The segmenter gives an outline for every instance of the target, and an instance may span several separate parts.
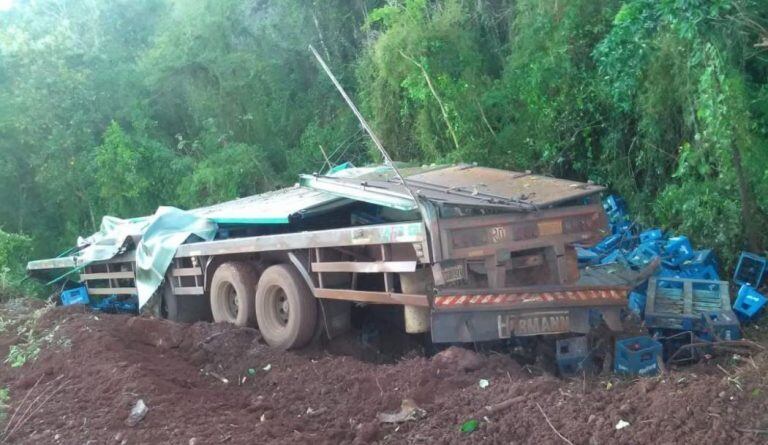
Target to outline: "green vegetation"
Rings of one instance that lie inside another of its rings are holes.
[[[26,261],[30,259],[32,248],[32,240],[27,236],[11,233],[6,233],[0,229],[0,300],[24,294],[35,294],[39,293],[40,289],[38,285],[24,280],[24,265]],[[3,326],[2,319],[0,319],[0,331],[3,331]]]
[[[0,422],[5,422],[7,415],[8,407],[9,409],[10,393],[8,387],[2,387],[0,390]]]
[[[15,336],[18,340],[15,344],[10,346],[9,350],[4,362],[13,368],[20,367],[29,362],[36,360],[43,348],[53,346],[67,348],[71,347],[71,340],[57,334],[59,329],[58,325],[51,329],[41,329],[38,325],[40,318],[53,306],[47,305],[31,311],[19,311],[12,315],[8,314],[0,318],[0,334],[10,330],[15,330]]]
[[[429,162],[464,161],[599,182],[626,196],[641,221],[686,233],[700,244],[715,247],[727,265],[741,248],[765,250],[768,191],[768,3],[756,0],[480,0],[336,0],[304,2],[270,2],[262,0],[44,0],[19,2],[0,16],[0,230],[0,264],[4,276],[17,273],[21,255],[3,253],[5,238],[18,240],[35,255],[51,255],[71,245],[77,235],[95,231],[102,215],[133,216],[150,213],[160,204],[194,207],[295,183],[296,173],[323,169],[322,147],[334,161],[361,164],[379,159],[307,48],[314,44],[361,106],[393,156],[402,161]]]

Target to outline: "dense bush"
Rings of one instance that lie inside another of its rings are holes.
[[[26,262],[30,259],[32,240],[28,237],[19,234],[7,233],[0,229],[0,300],[20,295],[24,293],[36,293],[38,289],[31,283],[28,284],[24,282]]]
[[[756,0],[572,0],[555,2],[535,0],[338,0],[303,2],[271,2],[263,0],[122,0],[107,2],[76,0],[22,2],[0,15],[0,192],[0,228],[33,236],[35,254],[48,255],[71,244],[75,235],[94,230],[102,215],[132,216],[153,211],[160,203],[192,207],[294,183],[297,173],[318,171],[347,159],[359,164],[380,159],[311,55],[307,45],[314,45],[357,101],[394,157],[405,162],[469,162],[601,182],[627,198],[641,221],[689,234],[701,245],[716,247],[727,265],[740,249],[764,250],[768,189],[768,3]]]

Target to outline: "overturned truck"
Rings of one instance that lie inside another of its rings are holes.
[[[306,175],[293,187],[186,212],[176,210],[170,223],[149,217],[115,222],[64,256],[28,263],[28,273],[41,276],[63,270],[71,280],[82,282],[91,296],[138,295],[140,303],[173,320],[188,322],[203,320],[258,326],[269,346],[282,349],[300,348],[320,331],[332,336],[349,328],[351,305],[389,305],[401,311],[407,333],[430,333],[432,342],[471,342],[547,334],[586,333],[597,321],[619,331],[621,311],[632,279],[614,271],[578,271],[576,246],[593,244],[606,234],[606,219],[600,200],[601,186],[471,165],[402,167],[398,173],[386,166],[337,168],[324,175]]]

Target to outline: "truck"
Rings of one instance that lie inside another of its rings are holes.
[[[210,237],[195,236],[182,226],[166,226],[161,237],[150,228],[157,222],[151,218],[128,220],[103,230],[100,236],[82,240],[77,248],[59,257],[28,262],[27,269],[32,277],[63,273],[66,281],[81,283],[92,298],[140,296],[154,279],[145,307],[166,318],[182,322],[208,320],[258,328],[269,346],[283,350],[301,348],[322,332],[331,337],[349,329],[353,306],[381,305],[398,313],[407,334],[427,334],[433,343],[465,343],[533,336],[588,332],[598,323],[618,332],[621,328],[621,312],[632,284],[623,274],[578,268],[577,247],[594,245],[607,234],[607,221],[600,197],[604,188],[594,184],[467,164],[393,167],[387,164],[362,167],[343,165],[323,174],[304,174],[294,186],[186,212],[180,214],[208,224]],[[148,268],[146,252],[163,252],[156,247],[171,238],[179,244],[167,246],[167,268],[156,261]],[[94,258],[93,251],[109,251],[109,255]]]

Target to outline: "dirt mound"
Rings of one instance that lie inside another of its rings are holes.
[[[705,365],[653,379],[633,380],[560,380],[520,366],[508,357],[497,354],[481,355],[462,348],[450,348],[431,359],[413,356],[393,364],[373,364],[346,356],[329,355],[326,348],[285,354],[265,347],[257,331],[219,324],[182,325],[162,320],[92,313],[83,310],[57,308],[44,315],[37,324],[52,334],[50,344],[35,361],[16,369],[2,368],[0,383],[11,388],[10,415],[36,398],[47,401],[6,440],[15,443],[314,443],[462,443],[561,443],[552,427],[575,443],[642,443],[647,442],[760,443],[759,433],[749,431],[768,427],[765,407],[768,392],[761,362],[736,368],[725,364],[724,371]],[[411,399],[426,416],[397,424],[379,423],[378,413],[399,411],[404,399]],[[139,398],[150,408],[147,414],[135,427],[126,426],[125,419]],[[478,430],[468,434],[458,430],[467,419],[479,420]],[[631,424],[620,431],[614,427],[620,419]],[[488,380],[490,386],[481,388],[480,379]]]

